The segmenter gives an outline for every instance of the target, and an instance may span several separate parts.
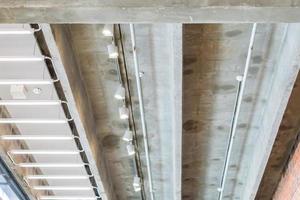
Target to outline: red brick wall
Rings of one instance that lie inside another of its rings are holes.
[[[0,140],[0,148],[1,156],[10,150],[15,149],[28,149],[26,144],[25,142],[17,141],[10,141]],[[19,168],[17,167],[12,170],[15,170],[16,174],[19,175],[19,179],[22,180],[23,176],[27,175],[42,174],[40,170],[37,168]],[[5,124],[0,124],[0,135],[18,134],[19,132],[16,126]],[[35,162],[34,158],[29,156],[13,156],[15,162],[19,163],[24,162]],[[3,118],[10,117],[8,112],[5,108],[1,107],[0,108],[0,118]],[[46,181],[42,180],[37,180],[33,181],[29,181],[31,185],[48,185]],[[31,191],[34,196],[47,195],[47,191],[33,191],[34,190]]]
[[[299,143],[294,153],[282,178],[273,197],[273,200],[300,200],[300,146]]]

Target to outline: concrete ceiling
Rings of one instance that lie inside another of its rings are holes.
[[[78,0],[74,1],[66,0],[53,0],[49,1],[37,0],[4,0],[0,2],[0,21],[14,23],[12,22],[26,23],[30,22],[49,23],[111,23],[146,22],[150,23],[163,22],[197,23],[236,22],[299,22],[300,16],[299,8],[300,0],[284,0],[280,1],[268,0],[231,0],[227,1],[205,0],[190,0],[186,1],[178,0],[125,0],[104,1],[92,0]]]
[[[224,159],[237,89],[236,76],[243,73],[252,24],[200,24],[198,25],[183,25],[183,92],[182,97],[183,101],[182,186],[182,199],[213,199],[217,198]],[[299,33],[299,24],[259,24],[255,38],[253,54],[248,76],[236,135],[223,199],[250,199],[254,197],[272,146],[275,136],[293,84],[298,70],[298,59],[299,47],[294,37]],[[180,36],[181,28],[176,25],[140,25],[136,26],[138,58],[144,75],[142,78],[143,96],[145,102],[146,120],[149,137],[149,146],[155,196],[158,199],[175,199],[180,192],[173,183],[179,176],[181,167],[170,168],[170,163],[180,163],[181,159],[173,155],[179,150],[175,148],[181,134],[176,137],[169,134],[174,131],[174,120],[170,120],[176,113],[173,106],[176,104],[173,97],[180,91],[180,87],[171,87],[179,84],[180,67],[176,67],[181,51],[176,51],[180,46]],[[101,36],[102,25],[56,25],[56,32],[61,28],[66,28],[69,35],[68,39],[72,47],[92,108],[97,127],[97,135],[103,148],[104,158],[107,162],[106,172],[110,178],[112,190],[117,199],[140,199],[142,194],[134,192],[130,183],[135,173],[135,164],[132,157],[127,156],[124,143],[120,138],[129,124],[119,119],[117,108],[122,105],[112,98],[119,83],[118,77],[117,62],[108,59],[106,47],[112,40]],[[130,37],[128,25],[121,25],[124,53],[132,102],[133,116],[135,120],[143,175],[145,179],[145,193],[149,195],[147,176],[138,108]],[[269,110],[277,114],[270,116]],[[283,55],[288,56],[289,60],[284,59]]]
[[[217,199],[228,141],[235,100],[237,93],[237,84],[236,76],[243,73],[252,24],[190,24],[186,25],[174,24],[136,24],[135,28],[136,34],[136,47],[139,61],[149,145],[150,161],[152,171],[153,191],[156,200],[176,200]],[[147,171],[146,162],[137,94],[129,26],[125,23],[119,26],[122,37],[116,36],[117,43],[122,42],[123,50],[120,60],[113,60],[108,58],[106,46],[111,43],[111,39],[101,35],[103,24],[62,24],[60,25],[43,25],[43,30],[58,73],[62,77],[61,83],[75,115],[75,121],[84,136],[85,144],[91,148],[88,158],[99,170],[97,180],[106,199],[117,200],[149,198],[149,178]],[[253,52],[239,119],[227,176],[223,199],[254,199],[278,131],[282,131],[286,124],[279,126],[299,70],[300,56],[300,24],[258,24],[254,44]],[[125,143],[121,138],[128,127],[132,125],[133,121],[121,120],[117,109],[124,103],[112,98],[119,84],[119,67],[122,79],[125,71],[131,98],[126,104],[130,107],[134,119],[138,154],[134,156],[128,156]],[[295,138],[298,120],[289,110],[297,111],[297,103],[290,103],[283,121],[289,116],[295,121],[289,120],[293,129],[290,137],[284,140],[278,139],[274,147],[279,143],[289,144]],[[141,172],[144,183],[144,191],[134,192],[132,184],[134,175]],[[280,169],[275,172],[265,172],[274,175],[274,180],[264,180],[263,184],[275,185],[284,165],[280,165]],[[282,163],[288,154],[286,150],[281,154],[280,161],[276,158],[270,158]],[[283,150],[273,150],[273,155]],[[17,110],[20,114],[29,113]],[[7,95],[7,90],[0,90]],[[139,160],[141,165],[137,171]],[[296,98],[293,94],[291,101]]]
[[[148,134],[153,186],[155,199],[180,199],[181,179],[180,175],[181,165],[181,146],[181,86],[174,87],[181,78],[181,25],[136,25],[136,34],[137,48],[140,66],[143,75],[142,80],[143,97],[145,105],[145,115]],[[91,105],[97,131],[97,137],[102,147],[106,164],[106,172],[111,182],[113,193],[112,199],[142,199],[141,192],[134,192],[132,184],[134,175],[137,173],[135,160],[135,156],[128,156],[126,148],[127,143],[120,138],[129,127],[128,121],[119,119],[119,108],[124,103],[113,98],[115,92],[119,85],[118,64],[116,60],[108,58],[107,45],[111,43],[111,38],[102,36],[103,25],[52,25],[55,34],[66,29],[66,39],[72,45],[68,51],[73,53],[79,69],[81,78],[87,92],[87,98]],[[143,175],[145,182],[145,192],[149,199],[149,179],[146,168],[146,161],[141,129],[140,117],[133,64],[133,60],[129,26],[124,24],[121,27],[127,71],[132,104],[132,109],[135,125]]]
[[[217,199],[229,135],[234,103],[237,92],[237,82],[235,77],[243,72],[250,35],[251,24],[215,24],[213,25],[185,25],[183,35],[183,158],[183,183],[182,199]],[[276,25],[272,24],[259,24],[256,33],[252,58],[243,99],[240,117],[238,121],[237,133],[234,139],[233,148],[223,199],[252,199],[258,186],[251,186],[257,184],[264,169],[264,154],[268,158],[269,153],[266,145],[262,145],[260,150],[256,154],[259,144],[273,143],[273,138],[277,132],[278,122],[270,118],[266,111],[272,107],[273,112],[279,112],[276,117],[280,120],[290,91],[299,67],[297,63],[299,62],[298,52],[294,54],[290,52],[288,45],[294,38],[293,34],[299,31],[299,24],[292,28],[285,24]],[[290,83],[286,84],[280,83],[282,88],[273,89],[272,84],[281,80],[286,78]],[[288,55],[292,63],[284,63],[288,60],[281,60],[281,55]],[[279,104],[270,96],[277,94],[278,99],[283,102]],[[283,69],[292,73],[277,75]],[[274,127],[274,131],[269,130],[268,126]],[[292,48],[297,51],[299,47]]]
[[[183,188],[182,195],[183,199],[216,199],[218,195],[217,189],[219,186],[226,147],[229,135],[229,131],[233,108],[237,90],[237,82],[234,77],[241,73],[247,49],[250,33],[251,25],[243,24],[245,25],[185,25],[183,35],[183,75],[183,150]],[[229,179],[233,179],[237,166],[231,164],[229,169],[233,172]],[[240,122],[240,124],[245,124],[245,122]]]
[[[102,144],[110,175],[115,193],[115,198],[120,200],[127,199],[141,199],[141,192],[134,192],[132,184],[135,171],[135,165],[133,161],[133,156],[127,156],[126,144],[121,138],[128,127],[128,121],[119,119],[119,106],[122,106],[122,102],[117,101],[113,97],[119,84],[119,79],[118,75],[117,64],[114,59],[109,59],[106,46],[111,43],[111,37],[104,37],[102,34],[103,25],[66,25],[70,34],[70,39],[79,68],[93,109],[93,113],[97,127],[98,133],[98,137]]]
[[[181,199],[181,161],[181,122],[182,118],[181,114],[182,110],[181,102],[182,92],[181,84],[182,80],[182,26],[179,24],[154,24],[149,25],[135,25],[137,55],[139,59],[140,67],[140,71],[144,73],[141,79],[142,85],[143,96],[145,103],[145,116],[147,125],[149,144],[150,156],[153,178],[153,187],[155,199],[172,199],[174,200]],[[128,67],[129,77],[133,77],[134,72],[129,28],[128,25],[122,25],[124,40],[125,57]],[[137,133],[141,135],[141,128],[139,123],[138,104],[134,103],[133,108],[137,122]],[[137,92],[132,83],[131,88],[133,98],[133,102],[136,102]],[[130,83],[135,79],[130,78]],[[144,153],[141,154],[143,161]],[[141,148],[140,152],[145,152]],[[144,166],[147,163],[143,162]]]

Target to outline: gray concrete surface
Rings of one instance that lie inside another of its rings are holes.
[[[287,164],[289,163],[292,153],[299,142],[300,118],[300,77],[298,73],[297,79],[294,85],[291,96],[281,122],[276,139],[272,148],[272,151],[270,156],[261,182],[259,188],[258,192],[255,198],[257,200],[268,200],[272,198],[282,177],[283,173],[285,173],[287,169]]]
[[[143,97],[145,102],[146,122],[149,134],[150,154],[155,199],[181,199],[181,155],[181,75],[182,58],[181,51],[181,25],[137,25],[136,30],[138,55],[140,59],[140,66],[144,74],[142,79],[143,89]],[[63,58],[70,55],[65,51],[66,47],[74,53],[72,58],[77,64],[81,80],[77,79],[78,83],[74,84],[74,93],[78,92],[76,84],[82,83],[86,90],[86,96],[90,103],[91,108],[87,113],[95,119],[93,139],[89,141],[95,149],[97,144],[101,149],[101,153],[96,151],[94,155],[105,155],[101,157],[96,156],[96,161],[101,160],[107,163],[107,168],[99,168],[100,172],[106,174],[107,185],[106,190],[109,199],[127,200],[142,199],[140,192],[134,192],[132,184],[136,171],[132,156],[127,156],[126,144],[121,138],[128,127],[128,121],[120,120],[118,110],[122,103],[113,98],[115,92],[119,84],[116,61],[109,59],[106,46],[111,42],[111,38],[104,37],[101,33],[103,26],[99,24],[91,25],[53,25],[54,35],[59,47],[68,44],[61,53]],[[141,130],[135,81],[133,70],[133,65],[129,25],[122,26],[124,41],[125,55],[131,92],[139,146],[145,183],[146,196],[148,193],[148,179],[146,171],[146,163]],[[73,64],[67,64],[71,71],[66,73],[72,77],[74,72],[70,69],[77,70]],[[86,100],[76,97],[75,99],[80,102]],[[67,35],[62,42],[62,32]],[[85,109],[79,105],[78,110]]]
[[[282,120],[282,118],[299,71],[300,55],[300,43],[298,35],[300,34],[300,24],[285,24],[283,35],[280,38],[280,46],[275,49],[279,52],[274,57],[273,69],[270,73],[271,77],[270,81],[266,81],[267,88],[264,93],[264,87],[260,92],[260,98],[267,101],[262,111],[261,109],[257,110],[261,112],[261,114],[254,116],[257,120],[252,123],[255,128],[250,131],[250,135],[253,135],[252,142],[252,148],[246,149],[245,158],[249,152],[251,156],[248,160],[248,164],[242,160],[244,166],[249,166],[249,170],[246,177],[245,188],[241,199],[254,199],[257,191],[272,148]]]
[[[236,76],[243,72],[252,24],[213,24],[183,25],[183,37],[181,37],[181,24],[137,24],[136,29],[137,52],[141,71],[145,73],[141,80],[142,84],[152,172],[155,200],[202,200],[216,199],[227,145],[237,87]],[[89,158],[99,169],[97,176],[98,183],[109,200],[141,199],[141,193],[134,193],[132,185],[133,177],[136,173],[133,158],[127,155],[126,144],[121,138],[128,126],[128,121],[120,120],[117,108],[123,104],[113,98],[116,89],[119,84],[115,61],[108,58],[106,46],[112,40],[101,35],[103,24],[72,24],[70,25],[52,25],[53,37],[50,28],[45,24],[47,37],[59,72],[63,78],[62,83],[71,106],[74,110],[75,120],[83,137],[86,146],[90,145],[91,149],[88,153]],[[259,24],[255,39],[253,53],[245,90],[237,132],[234,139],[233,152],[224,193],[224,200],[235,199],[247,200],[254,198],[279,127],[282,116],[299,69],[300,49],[299,40],[300,28],[299,24]],[[145,190],[148,197],[148,182],[138,106],[129,29],[128,25],[121,25],[124,45],[124,50],[132,101],[133,115],[135,120],[143,173],[145,181]]]
[[[75,55],[83,81],[87,89],[87,96],[90,100],[92,109],[91,112],[95,119],[95,124],[97,127],[97,131],[96,136],[98,141],[103,147],[102,152],[105,156],[103,158],[107,163],[108,174],[112,181],[112,186],[115,199],[121,200],[130,199],[141,199],[141,192],[134,193],[132,184],[135,170],[132,156],[127,156],[126,144],[121,138],[128,127],[128,121],[119,119],[119,106],[122,106],[122,102],[114,99],[114,94],[119,84],[116,61],[108,58],[107,45],[111,43],[111,38],[102,36],[102,31],[103,25],[97,24],[99,25],[61,25],[61,27],[65,27],[69,32],[69,41],[73,47]]]
[[[76,55],[73,49],[72,43],[69,40],[69,34],[68,30],[61,26],[57,26],[43,25],[43,30],[47,44],[53,58],[54,64],[64,90],[70,110],[80,137],[93,173],[96,179],[97,184],[100,190],[101,196],[104,200],[108,199],[112,200],[116,199],[115,194],[111,185],[111,178],[109,175],[103,151],[103,146],[98,139],[96,123],[92,110],[93,110],[90,103],[90,99],[88,98],[85,84],[82,80],[79,67],[78,62],[75,58]]]
[[[144,73],[142,83],[147,127],[149,134],[149,146],[155,199],[216,199],[222,170],[237,86],[236,75],[242,74],[250,36],[251,24],[226,24],[184,25],[183,38],[183,70],[181,74],[180,45],[181,25],[157,24],[155,25],[136,25],[137,50],[141,69]],[[234,140],[233,152],[224,193],[224,199],[253,199],[262,175],[269,154],[298,69],[297,65],[299,52],[296,39],[299,33],[298,24],[259,24],[255,39],[253,54],[242,105],[237,134]],[[108,162],[106,172],[111,179],[111,188],[117,199],[141,199],[140,193],[133,192],[132,183],[135,168],[132,157],[127,156],[126,144],[120,139],[128,125],[119,119],[118,108],[121,104],[112,97],[119,83],[116,68],[116,63],[108,58],[106,47],[110,42],[110,38],[104,38],[101,33],[102,25],[60,25],[68,30],[70,36],[68,40],[71,45],[90,101],[97,128],[97,138],[103,146],[104,159]],[[135,119],[145,184],[146,195],[148,195],[148,184],[139,115],[129,30],[128,25],[121,25],[129,82],[133,105],[133,114]],[[183,73],[183,104],[182,182],[180,169],[181,161],[180,117],[180,101],[176,103],[181,95],[181,83],[180,78]],[[180,193],[180,182],[182,186],[182,197]]]
[[[145,73],[141,80],[145,107],[145,116],[148,133],[149,147],[151,165],[153,177],[153,184],[155,200],[164,199],[168,199],[177,200],[181,199],[181,133],[182,108],[181,104],[182,90],[181,86],[182,82],[182,30],[180,24],[151,24],[140,25],[135,25],[137,55],[139,59],[140,70]],[[131,42],[128,25],[122,25],[124,38],[125,57],[127,61],[129,74],[131,83],[134,82],[134,77]],[[136,120],[138,134],[141,135],[141,128],[137,100],[137,91],[133,83],[131,88],[133,97],[133,101],[136,102],[133,107]],[[144,167],[145,165],[143,146],[140,150]],[[144,168],[146,178],[147,180],[147,174]],[[140,144],[142,142],[140,137]]]
[[[228,1],[204,0],[190,0],[186,1],[180,0],[141,0],[143,1],[129,0],[124,1],[116,0],[112,1],[84,0],[50,0],[46,1],[40,0],[2,0],[0,3],[0,22],[13,22],[24,23],[28,22],[51,23],[64,23],[68,22],[77,23],[94,23],[117,22],[121,23],[130,22],[183,22],[187,23],[196,22],[209,22],[213,23],[220,22],[300,22],[300,0],[232,0]]]
[[[184,25],[183,49],[184,61],[183,71],[184,75],[183,82],[183,193],[183,199],[217,199],[222,170],[229,134],[234,102],[237,90],[237,82],[234,77],[242,73],[246,57],[247,48],[249,43],[251,24],[217,24],[213,25]],[[292,38],[296,39],[295,35],[299,34],[298,25],[291,25],[288,29],[286,24],[259,24],[254,43],[253,55],[246,84],[236,136],[233,145],[233,153],[230,161],[228,174],[223,199],[253,199],[267,160],[284,110],[299,67],[297,63],[299,58],[298,42],[291,43]]]

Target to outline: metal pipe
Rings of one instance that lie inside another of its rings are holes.
[[[141,118],[142,131],[143,135],[144,145],[146,157],[147,168],[147,172],[149,181],[150,199],[153,200],[154,200],[153,189],[152,180],[152,176],[150,162],[148,147],[147,131],[144,113],[144,108],[142,95],[142,91],[139,72],[139,67],[136,49],[135,34],[134,25],[132,24],[130,24],[130,30],[132,46],[133,55],[134,63],[134,67],[136,80],[138,97],[139,103],[139,107]]]
[[[223,198],[223,194],[224,188],[226,181],[226,177],[228,172],[228,168],[232,150],[234,136],[235,136],[237,124],[241,106],[242,99],[245,87],[248,71],[250,64],[254,41],[256,30],[257,25],[258,24],[254,23],[252,29],[249,45],[248,50],[245,66],[244,72],[242,77],[238,77],[237,79],[239,82],[237,96],[234,108],[234,111],[231,126],[229,142],[227,148],[222,176],[221,183],[219,190],[219,198],[217,199],[221,200]]]
[[[142,182],[144,182],[144,178],[141,166],[139,149],[139,144],[136,140],[136,130],[135,121],[132,108],[131,92],[130,90],[128,76],[125,56],[124,49],[122,32],[120,23],[119,24],[115,26],[116,31],[115,32],[115,36],[116,45],[118,46],[120,54],[118,62],[118,67],[117,65],[120,75],[121,80],[122,78],[122,82],[125,92],[125,97],[128,97],[124,103],[125,104],[127,103],[129,111],[130,116],[129,119],[129,126],[128,128],[132,131],[133,137],[132,135],[132,140],[135,140],[134,145],[136,149],[136,153],[135,154],[134,159],[132,159],[133,164],[132,168],[133,170],[133,174],[138,175]],[[141,184],[141,200],[145,200],[146,198],[146,194],[144,186],[144,184]]]

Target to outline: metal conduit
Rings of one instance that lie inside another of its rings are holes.
[[[238,82],[239,80],[237,95],[232,119],[229,142],[227,148],[224,165],[222,173],[222,177],[221,182],[219,189],[219,195],[218,200],[222,200],[223,196],[224,186],[225,188],[226,179],[228,171],[228,168],[232,150],[234,136],[235,136],[237,124],[241,106],[242,99],[245,87],[248,71],[250,64],[254,41],[256,30],[257,25],[258,24],[254,23],[252,29],[249,45],[248,50],[245,66],[244,72],[242,77],[237,77]]]
[[[133,24],[130,24],[130,30],[132,46],[134,63],[135,74],[136,80],[138,97],[139,103],[139,107],[141,118],[142,131],[143,135],[144,145],[146,157],[147,168],[147,172],[149,181],[150,199],[153,200],[154,200],[153,189],[152,180],[152,176],[150,162],[148,147],[147,132],[145,119],[144,114],[144,108],[142,95],[142,91],[139,72],[139,67],[136,49],[135,33],[134,26]]]

